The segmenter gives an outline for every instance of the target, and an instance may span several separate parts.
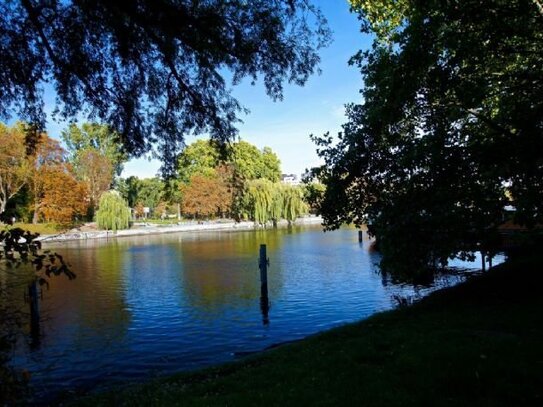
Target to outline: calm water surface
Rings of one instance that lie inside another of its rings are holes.
[[[14,363],[32,372],[32,385],[39,396],[74,389],[93,390],[128,380],[141,380],[158,375],[193,369],[232,360],[246,353],[262,350],[274,344],[297,339],[335,326],[362,319],[376,312],[395,307],[394,294],[418,297],[432,290],[386,284],[377,271],[378,253],[372,252],[367,241],[360,245],[354,228],[324,233],[319,226],[277,230],[183,233],[102,240],[79,241],[48,247],[62,253],[77,274],[76,280],[70,281],[63,277],[53,279],[49,290],[45,290],[41,301],[43,338],[39,347],[32,350],[24,341],[15,355]],[[260,305],[260,287],[257,260],[260,243],[267,244],[269,259],[269,298],[271,305],[268,315],[263,314]],[[458,277],[447,277],[438,284],[451,284],[458,281]]]

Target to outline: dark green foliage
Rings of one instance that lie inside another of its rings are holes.
[[[327,135],[316,140],[326,165],[316,171],[327,188],[321,208],[327,228],[335,228],[344,222],[369,223],[383,253],[383,269],[403,278],[412,278],[446,262],[450,256],[467,254],[480,244],[495,240],[496,228],[502,220],[502,207],[510,202],[517,208],[516,221],[532,226],[543,219],[543,16],[533,1],[484,0],[448,1],[433,0],[422,2],[412,1],[403,11],[405,20],[386,41],[376,40],[371,50],[359,53],[351,62],[360,66],[364,77],[363,104],[349,106],[347,123],[336,146]]]
[[[6,207],[5,215],[8,219],[14,217],[17,222],[30,222],[32,218],[32,215],[30,207],[31,202],[31,198],[28,186],[23,186],[19,191],[8,203]]]
[[[164,182],[159,179],[160,178],[154,177],[156,178],[145,178],[138,180],[138,185],[137,202],[141,202],[144,206],[153,209],[157,206],[162,199],[164,194]]]
[[[319,210],[320,210],[321,203],[325,193],[326,187],[322,184],[318,182],[314,182],[310,180],[305,181],[302,188],[304,200],[307,204],[311,213],[320,214]]]
[[[140,179],[135,176],[131,176],[125,179],[121,178],[117,180],[115,188],[121,195],[123,199],[127,201],[129,207],[134,207],[138,201]]]
[[[231,95],[225,78],[227,71],[236,85],[244,76],[256,81],[260,77],[272,99],[281,99],[284,81],[302,85],[314,71],[319,59],[316,50],[329,41],[329,31],[320,12],[304,0],[167,1],[163,0],[123,2],[78,0],[41,2],[34,0],[0,2],[0,117],[7,117],[13,113],[31,123],[45,124],[42,86],[44,81],[49,82],[57,92],[59,113],[62,118],[75,119],[83,112],[91,119],[106,123],[119,134],[128,153],[139,154],[149,150],[151,143],[157,141],[166,163],[173,165],[184,135],[191,133],[207,133],[217,140],[232,139],[236,133],[235,125],[241,106]]]
[[[129,207],[134,207],[139,203],[146,207],[155,208],[166,194],[165,183],[157,177],[153,178],[146,178],[140,179],[134,176],[132,176],[125,179],[120,179],[117,183],[117,189],[121,195],[127,202]]]

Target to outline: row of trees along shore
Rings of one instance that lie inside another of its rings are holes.
[[[129,227],[129,219],[179,219],[183,217],[193,219],[231,218],[237,220],[252,220],[261,225],[276,224],[281,218],[291,222],[311,209],[322,190],[317,186],[294,186],[281,184],[280,158],[267,146],[260,150],[250,143],[242,141],[225,145],[215,141],[198,140],[191,144],[179,155],[176,175],[165,181],[157,177],[141,179],[136,177],[121,178],[120,174],[127,159],[117,134],[104,125],[86,123],[80,126],[72,124],[61,135],[65,148],[56,140],[43,133],[39,134],[34,143],[29,146],[27,139],[28,126],[19,122],[11,126],[0,124],[0,212],[27,222],[51,222],[66,226],[79,222],[96,220],[100,228],[117,230]]]

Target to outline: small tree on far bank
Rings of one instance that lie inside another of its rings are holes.
[[[304,202],[303,197],[303,192],[301,188],[296,186],[290,186],[286,185],[282,187],[283,203],[283,217],[290,224],[294,223],[297,218],[302,216],[308,213],[308,205]]]
[[[110,230],[115,231],[128,228],[130,219],[130,210],[123,198],[115,191],[110,191],[102,194],[96,214],[96,220],[98,228],[104,230]]]
[[[142,202],[137,202],[135,206],[134,207],[134,211],[135,219],[143,219],[145,216],[145,208]]]

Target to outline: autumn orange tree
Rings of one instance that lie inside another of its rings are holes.
[[[41,217],[49,221],[65,223],[72,221],[75,216],[85,213],[88,202],[87,190],[84,184],[76,180],[70,167],[64,160],[64,151],[59,142],[42,133],[33,155],[28,158],[31,166],[29,180],[29,189],[31,194],[34,213],[33,223],[37,223]]]
[[[105,191],[109,190],[113,179],[113,165],[111,161],[107,156],[103,155],[96,149],[89,149],[82,152],[79,157],[79,167],[84,175],[80,178],[86,185],[89,196],[89,200],[90,216],[92,216],[97,205],[100,197]]]
[[[70,224],[75,218],[83,216],[86,212],[88,207],[87,192],[87,186],[83,183],[77,180],[68,166],[60,165],[52,165],[45,168],[42,175],[43,183],[43,196],[42,194],[38,215],[48,222],[57,222],[63,224]]]
[[[144,206],[142,202],[137,202],[135,206],[134,207],[134,214],[137,219],[139,219],[143,218],[145,213],[144,208]]]
[[[154,209],[154,217],[161,218],[162,220],[167,213],[167,203],[164,201],[159,201],[159,202],[155,208]]]
[[[16,195],[27,182],[30,168],[26,153],[24,128],[22,122],[9,127],[0,122],[0,215],[6,210],[7,202]]]
[[[183,209],[185,214],[198,218],[219,216],[223,216],[230,211],[232,203],[232,192],[225,178],[218,174],[208,177],[197,175],[192,176],[189,183],[181,186],[181,190],[183,194]]]

